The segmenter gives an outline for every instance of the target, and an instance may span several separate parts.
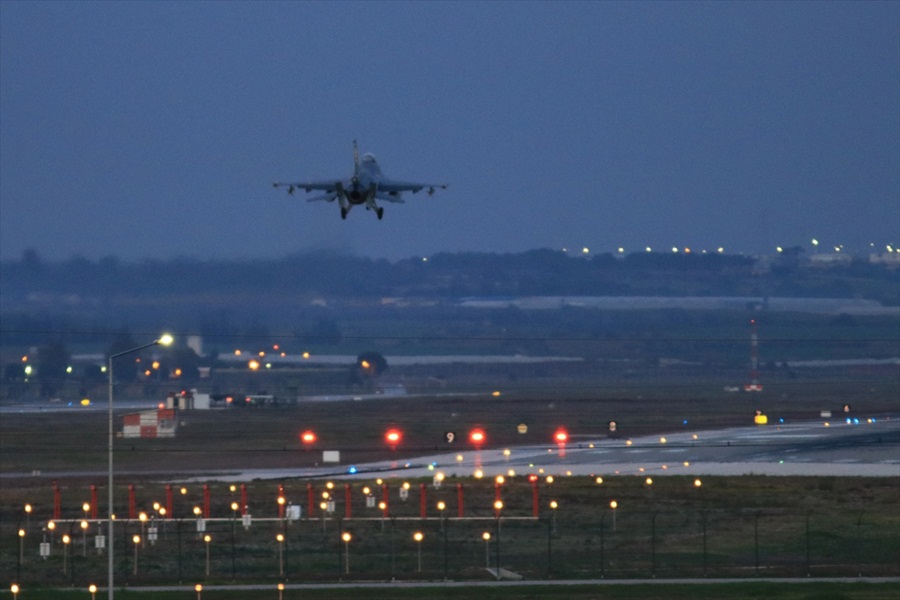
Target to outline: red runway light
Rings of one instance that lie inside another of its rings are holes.
[[[486,436],[484,431],[480,429],[473,429],[470,434],[470,441],[476,445],[480,445],[484,443],[486,439]]]
[[[555,432],[554,436],[554,440],[559,444],[563,444],[567,442],[568,438],[568,432],[564,429],[560,429]]]
[[[301,440],[306,444],[313,444],[316,440],[316,434],[312,431],[304,431],[301,435]]]
[[[400,431],[396,429],[391,429],[386,432],[385,438],[388,443],[393,446],[398,445],[402,438],[402,435]]]

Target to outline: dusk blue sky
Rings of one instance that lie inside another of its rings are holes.
[[[22,2],[0,1],[0,259],[17,260],[28,247],[47,260],[73,258],[273,258],[313,249],[333,249],[392,260],[441,252],[517,252],[537,248],[589,248],[594,252],[724,247],[727,253],[771,253],[776,245],[842,244],[855,251],[900,241],[900,3],[894,2],[253,2]],[[359,207],[343,222],[336,204],[314,203],[272,188],[272,181],[346,177],[352,169],[352,139],[393,178],[450,183],[433,196],[409,195],[405,205],[387,204],[383,222]]]

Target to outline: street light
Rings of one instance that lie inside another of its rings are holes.
[[[487,531],[483,532],[482,537],[485,542],[485,546],[486,568],[488,569],[490,568],[489,547],[491,537],[491,533]]]
[[[282,578],[284,575],[284,556],[283,554],[284,536],[281,532],[276,535],[276,540],[279,545],[279,574]]]
[[[138,553],[141,542],[141,535],[134,535],[132,539],[134,546],[134,572],[133,570],[134,575],[137,575],[138,569]]]
[[[424,538],[424,533],[418,531],[413,534],[413,537],[417,544],[418,548],[418,572],[421,572],[422,568],[422,562],[421,543]]]
[[[351,541],[352,537],[351,533],[347,532],[343,532],[341,537],[344,543],[345,574],[349,574],[349,542]]]
[[[210,551],[211,535],[206,534],[203,539],[205,543],[206,549],[206,576],[208,577],[210,574]]]
[[[150,343],[110,355],[108,359],[107,369],[108,381],[108,513],[108,536],[110,541],[108,555],[108,600],[114,600],[114,539],[113,530],[114,500],[113,488],[114,482],[114,418],[113,413],[114,401],[113,384],[114,380],[113,373],[113,359],[159,345],[168,346],[172,344],[174,338],[168,334],[164,334],[158,339]]]

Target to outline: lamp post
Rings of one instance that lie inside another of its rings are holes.
[[[113,410],[114,404],[113,381],[113,359],[159,345],[168,346],[174,341],[171,335],[166,334],[150,343],[110,355],[108,359],[107,369],[108,381],[108,522],[108,536],[110,541],[108,555],[108,596],[109,600],[114,600],[114,545],[113,541],[114,499],[113,489],[114,481],[114,421]]]
[[[413,537],[417,544],[418,556],[418,566],[417,571],[421,573],[422,567],[422,560],[421,543],[424,538],[424,534],[419,531],[414,533]]]
[[[341,537],[341,538],[344,543],[344,560],[345,574],[349,574],[350,570],[349,561],[349,543],[352,539],[352,535],[348,532],[344,532]]]
[[[495,546],[496,558],[496,575],[497,581],[501,579],[500,541],[501,527],[501,512],[504,506],[502,501],[498,499],[494,502],[494,506],[496,518],[496,536],[497,538]]]

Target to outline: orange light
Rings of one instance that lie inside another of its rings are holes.
[[[470,440],[473,444],[478,445],[482,444],[486,440],[486,436],[484,431],[480,429],[473,429],[470,434]]]
[[[314,432],[309,430],[305,431],[301,434],[301,439],[303,443],[310,444],[314,443],[316,440],[316,436]]]
[[[399,444],[402,438],[402,435],[400,431],[396,429],[391,429],[386,432],[386,440],[389,444],[393,446]]]
[[[568,438],[568,432],[564,429],[558,429],[554,435],[554,440],[559,444],[563,444],[567,442]]]

